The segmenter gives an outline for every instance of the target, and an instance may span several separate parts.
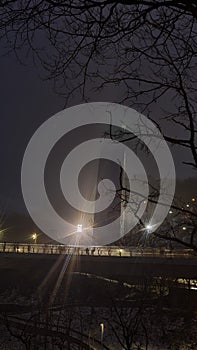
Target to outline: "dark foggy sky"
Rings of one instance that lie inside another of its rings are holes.
[[[0,197],[4,205],[9,205],[8,202],[17,209],[24,208],[20,184],[20,169],[23,155],[28,142],[31,137],[36,130],[43,122],[56,113],[64,108],[65,103],[64,98],[59,96],[52,91],[53,82],[44,82],[38,76],[38,70],[33,66],[29,64],[25,66],[21,65],[16,59],[14,55],[6,56],[0,58],[0,94],[1,98],[0,111],[1,124],[0,133],[1,146],[0,151],[1,170],[0,177]],[[178,178],[185,178],[197,175],[190,167],[180,164],[183,158],[187,160],[187,152],[178,152],[173,148],[174,159]],[[107,91],[93,96],[91,101],[107,101],[118,102],[118,91],[108,89]],[[82,102],[79,96],[76,96],[71,104],[77,104]],[[157,107],[154,112],[157,113]],[[167,126],[167,132],[169,127]]]

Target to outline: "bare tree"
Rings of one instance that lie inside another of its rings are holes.
[[[109,328],[108,332],[112,334],[112,339],[114,338],[117,345],[121,346],[121,349],[130,350],[134,349],[143,350],[148,350],[149,342],[149,338],[147,328],[147,326],[144,315],[144,309],[142,303],[141,306],[136,305],[133,307],[128,305],[124,302],[114,301],[110,313],[110,317],[106,317],[105,321],[107,322]]]
[[[134,230],[121,239],[121,244],[133,245],[136,238],[135,244],[145,244],[155,246],[169,245],[171,249],[174,247],[180,246],[197,252],[197,214],[196,199],[190,200],[189,203],[177,197],[175,197],[168,215],[163,224],[154,232],[149,231],[146,227],[155,205],[158,203],[159,191],[159,187],[150,186],[150,191],[148,198],[144,197],[140,193],[137,195],[141,196],[141,201],[148,201],[148,205],[145,214],[139,219],[139,223]],[[122,181],[122,172],[121,170],[120,179],[120,188],[116,191],[120,199],[120,202],[129,204],[125,198],[125,194],[128,195],[132,190],[124,185]],[[131,207],[132,212],[136,213],[135,206]]]
[[[14,1],[2,1],[0,8],[0,36],[3,44],[8,51],[14,51],[18,59],[24,61],[24,54],[29,55],[37,65],[41,65],[47,79],[53,79],[55,89],[66,97],[66,104],[73,95],[78,94],[85,100],[104,89],[112,87],[117,89],[120,102],[133,107],[153,118],[167,141],[179,151],[186,150],[188,154],[181,159],[186,166],[197,169],[197,145],[196,140],[197,130],[195,85],[196,81],[196,28],[197,6],[195,1],[176,1],[172,0],[146,1],[119,1],[109,0],[69,1],[35,0],[30,2],[26,0]],[[196,250],[196,211],[184,208],[179,203],[172,206],[181,215],[188,215],[190,229],[186,240],[177,235],[177,228],[168,226],[170,235],[166,235],[162,232],[157,232],[157,237],[177,242]],[[119,140],[125,142],[133,139],[133,135],[128,135],[122,140],[119,134]],[[155,202],[157,195],[149,195],[148,201]]]
[[[28,315],[10,315],[6,313],[0,317],[0,324],[5,327],[12,338],[17,340],[16,342],[17,346],[21,346],[27,350],[34,349],[44,349],[71,350],[85,349],[90,350],[95,348],[92,344],[94,343],[98,349],[102,348],[108,350],[110,349],[98,339],[94,338],[86,332],[87,328],[87,320],[83,314],[83,310],[78,307],[70,306],[62,306],[56,307],[45,310],[46,309],[40,309],[32,310]]]

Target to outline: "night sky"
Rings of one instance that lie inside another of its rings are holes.
[[[0,89],[1,103],[0,111],[1,121],[0,138],[1,142],[0,155],[1,162],[0,185],[0,190],[1,206],[9,212],[21,212],[26,213],[21,191],[20,180],[20,172],[21,164],[24,152],[29,140],[38,127],[47,119],[64,108],[65,104],[64,97],[57,95],[53,90],[53,85],[52,81],[45,81],[39,77],[40,74],[39,67],[35,67],[30,61],[25,65],[20,64],[17,60],[13,53],[8,56],[2,56],[0,59]],[[196,176],[196,172],[190,167],[186,166],[181,163],[183,159],[188,160],[188,153],[173,146],[172,150],[176,167],[177,174],[177,178],[182,180],[193,177],[194,179],[190,186],[194,187]],[[99,93],[90,95],[90,101],[107,101],[118,102],[120,93],[118,88],[113,90],[108,89]],[[166,123],[163,123],[164,130],[169,134],[176,135],[177,130]],[[69,105],[75,105],[84,102],[80,96],[76,95]],[[159,108],[156,104],[152,110],[152,115],[153,119],[158,120],[158,112]],[[162,103],[169,103],[166,98]],[[194,189],[188,188],[191,193]]]

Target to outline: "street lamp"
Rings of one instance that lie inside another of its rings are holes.
[[[37,244],[37,235],[38,237],[37,233],[35,233],[32,235],[32,239],[33,239],[35,244]]]
[[[104,323],[100,323],[101,333],[101,344],[103,344],[103,340],[104,330]]]
[[[146,228],[148,235],[151,231],[152,227],[152,225],[148,224],[147,226],[146,224]]]
[[[82,232],[83,231],[83,227],[82,224],[78,224],[77,227],[77,232]]]

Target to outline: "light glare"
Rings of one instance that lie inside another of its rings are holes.
[[[83,229],[82,224],[78,224],[77,227],[77,232],[82,232]]]

